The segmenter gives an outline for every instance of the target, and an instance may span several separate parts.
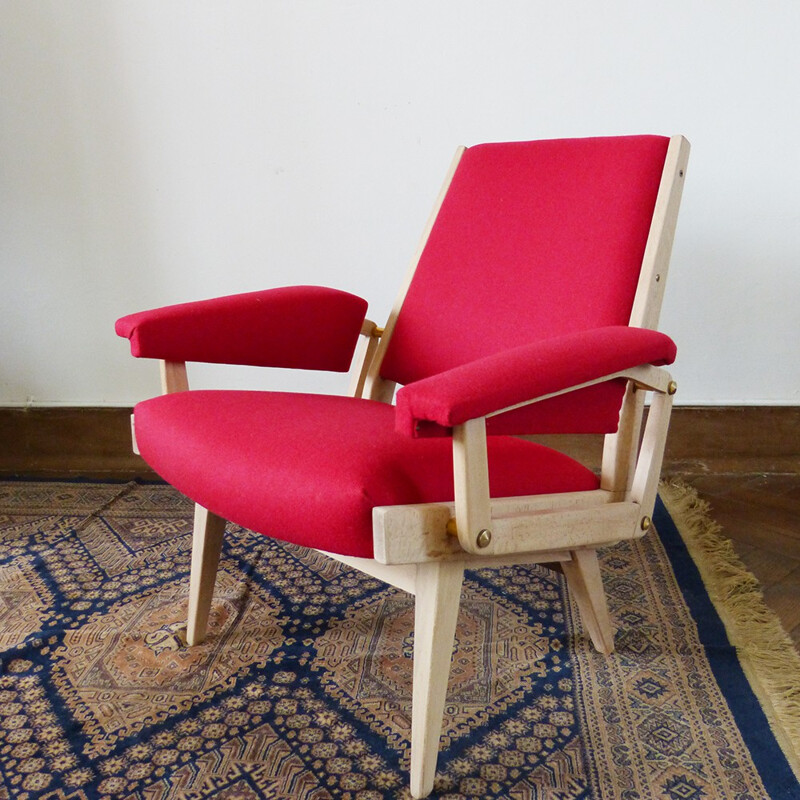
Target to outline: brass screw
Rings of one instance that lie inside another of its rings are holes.
[[[643,531],[647,531],[651,526],[651,519],[647,516],[645,516],[641,519],[640,526]]]
[[[670,395],[674,395],[677,391],[677,383],[674,381],[670,381],[667,387],[667,393]]]
[[[478,532],[476,539],[476,543],[479,548],[485,548],[490,544],[492,536],[491,531],[487,529],[483,529]]]

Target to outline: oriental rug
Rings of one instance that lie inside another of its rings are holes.
[[[207,642],[187,649],[184,634],[192,506],[164,484],[0,481],[0,799],[240,800],[377,800],[407,797],[413,606],[409,596],[320,555],[228,525]],[[593,652],[559,575],[542,566],[469,571],[464,586],[434,798],[689,800],[800,798],[796,750],[800,735],[800,660],[761,601],[757,585],[713,528],[696,496],[665,486],[655,516],[657,535],[611,547],[601,557],[616,633],[616,653],[605,657]]]

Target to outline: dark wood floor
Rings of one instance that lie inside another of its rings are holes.
[[[739,555],[763,586],[766,602],[778,615],[796,647],[800,652],[800,473],[778,473],[740,474],[680,475],[684,480],[695,487],[702,498],[710,503],[712,517],[722,526],[723,534],[732,540]]]

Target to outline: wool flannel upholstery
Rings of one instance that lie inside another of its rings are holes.
[[[401,385],[396,406],[351,398],[260,392],[181,392],[142,402],[135,409],[137,444],[146,461],[175,487],[219,516],[279,539],[353,556],[372,556],[372,509],[376,506],[450,501],[453,497],[452,452],[446,429],[467,419],[641,363],[665,364],[674,360],[674,344],[663,334],[627,328],[669,141],[664,137],[640,136],[485,145],[469,148],[461,159],[425,247],[386,350],[380,375]],[[347,370],[367,306],[359,297],[315,287],[293,287],[131,315],[118,322],[118,334],[129,337],[134,356],[335,370]],[[502,434],[488,440],[491,494],[498,497],[596,489],[600,483],[594,473],[558,452]],[[625,381],[611,381],[489,419],[489,433],[615,432]]]
[[[657,135],[556,140],[478,145],[467,149],[460,161],[405,298],[381,368],[383,377],[407,385],[502,350],[587,329],[628,324],[669,141]],[[588,394],[514,412],[514,433],[609,432],[615,430],[624,386],[609,384]],[[508,432],[503,419],[496,418],[489,430]]]
[[[372,509],[376,506],[453,500],[453,467],[450,441],[442,438],[414,439],[394,431],[395,408],[387,404],[347,397],[273,392],[231,391],[193,391],[170,394],[145,401],[135,407],[137,446],[147,462],[172,485],[222,517],[279,539],[353,556],[372,557]],[[496,436],[489,443],[490,485],[493,497],[592,489],[598,488],[597,476],[565,455],[536,444],[510,437]]]
[[[116,333],[131,340],[131,353],[137,357],[150,357],[173,361],[191,361],[347,372],[367,309],[367,301],[343,291],[318,286],[296,286],[278,288],[165,307],[129,315],[116,321]]]
[[[423,435],[431,430],[429,423],[446,428],[489,414],[539,396],[543,396],[642,364],[665,365],[674,361],[676,347],[669,337],[657,331],[620,326],[580,331],[499,352],[415,382],[398,390],[396,428],[409,435]],[[619,408],[612,408],[608,424],[611,431],[617,428]]]

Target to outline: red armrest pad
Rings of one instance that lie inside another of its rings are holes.
[[[117,334],[130,339],[132,355],[174,361],[190,361],[310,369],[346,372],[349,368],[367,308],[366,301],[346,292],[322,287],[298,286],[280,288],[170,306],[129,315],[118,320],[115,327]]]
[[[397,393],[396,426],[398,432],[413,436],[425,435],[427,425],[417,426],[419,422],[433,423],[437,426],[451,427],[544,395],[559,391],[642,364],[664,365],[674,362],[676,351],[675,343],[667,336],[657,331],[621,326],[613,326],[568,334],[564,336],[524,345],[471,362],[405,386]]]

